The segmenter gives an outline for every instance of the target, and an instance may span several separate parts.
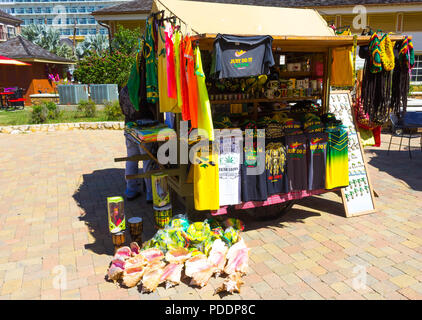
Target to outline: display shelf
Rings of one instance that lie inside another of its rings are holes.
[[[283,78],[287,78],[304,77],[312,77],[312,72],[310,71],[280,71],[279,74],[280,77]]]
[[[321,99],[321,96],[307,96],[305,97],[286,97],[270,99],[266,98],[243,99],[235,100],[210,100],[211,105],[212,104],[232,104],[251,103],[263,103],[268,102],[266,103],[277,102],[299,101],[304,100],[316,100]]]

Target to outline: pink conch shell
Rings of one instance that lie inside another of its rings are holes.
[[[139,255],[143,256],[148,262],[149,263],[154,263],[154,262],[162,260],[164,257],[164,255],[162,251],[156,248],[152,248],[148,249],[141,251]]]
[[[215,293],[224,292],[228,292],[232,294],[236,292],[236,293],[240,293],[240,288],[243,283],[244,285],[244,283],[241,279],[241,275],[238,273],[233,273],[228,276],[220,287],[216,289]]]
[[[182,263],[182,264],[191,257],[191,253],[185,248],[178,248],[176,249],[175,249],[168,251],[165,257],[168,262],[171,263],[177,264],[178,263]]]
[[[249,250],[246,245],[243,239],[241,239],[235,244],[230,248],[226,256],[228,261],[226,266],[224,272],[229,275],[238,272],[242,275],[247,272],[248,264],[248,254]]]
[[[113,265],[109,268],[107,276],[109,280],[115,281],[120,280],[123,274],[124,270],[119,267]]]
[[[140,247],[137,242],[132,242],[130,245],[130,250],[131,248],[132,255],[137,255],[139,254],[141,249],[140,248]]]
[[[161,261],[157,261],[148,266],[145,271],[143,276],[142,283],[142,292],[154,292],[160,283],[161,277],[163,273],[163,268],[165,264]]]
[[[113,258],[111,267],[114,266],[114,267],[118,267],[124,270],[125,268],[125,260],[122,256],[118,256]]]
[[[218,277],[224,268],[226,261],[226,255],[228,251],[228,247],[226,245],[222,240],[218,239],[217,238],[214,242],[209,254],[208,259],[208,263],[214,267],[215,267],[215,271],[216,275]]]
[[[165,267],[160,279],[160,283],[165,282],[166,282],[166,289],[175,285],[178,285],[181,281],[181,275],[184,264],[170,263]]]
[[[200,254],[193,257],[186,261],[185,266],[186,266],[185,271],[186,276],[191,277],[191,285],[196,285],[202,287],[206,285],[213,274],[215,269],[213,266],[208,263],[207,258],[204,254]]]
[[[117,250],[114,256],[115,258],[120,257],[124,258],[125,259],[130,258],[132,256],[132,252],[130,248],[126,246],[124,247],[122,247]]]
[[[143,272],[133,272],[135,273],[125,274],[124,274],[122,283],[129,288],[131,288],[135,286],[139,283],[142,278],[143,274]]]

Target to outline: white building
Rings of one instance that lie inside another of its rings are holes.
[[[88,35],[94,35],[98,33],[107,34],[107,29],[99,25],[93,16],[89,15],[94,11],[110,6],[126,2],[128,0],[36,0],[0,0],[0,9],[22,20],[22,27],[32,24],[45,24],[59,30],[62,37],[72,37],[76,28],[76,38],[81,39]]]

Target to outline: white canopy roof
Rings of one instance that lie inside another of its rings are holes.
[[[191,1],[171,0],[154,0],[152,8],[152,12],[165,10],[165,16],[168,17],[174,15],[182,20],[181,27],[193,35],[197,34],[212,34],[253,35],[290,36],[335,36],[334,31],[328,27],[327,23],[316,10],[310,9],[299,9],[228,4]]]

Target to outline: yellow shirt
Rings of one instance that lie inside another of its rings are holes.
[[[218,153],[209,152],[208,156],[202,155],[199,151],[195,158],[194,169],[194,202],[196,210],[217,210],[220,208],[219,203],[219,178],[218,157]]]
[[[339,48],[333,49],[332,54],[333,59],[331,67],[331,86],[353,86],[353,72],[352,51],[352,47],[346,48]]]
[[[177,104],[177,99],[175,99],[168,97],[167,88],[167,68],[166,55],[165,38],[164,27],[159,27],[158,42],[158,78],[159,98],[159,102],[160,112],[169,112],[180,113],[181,111]]]

